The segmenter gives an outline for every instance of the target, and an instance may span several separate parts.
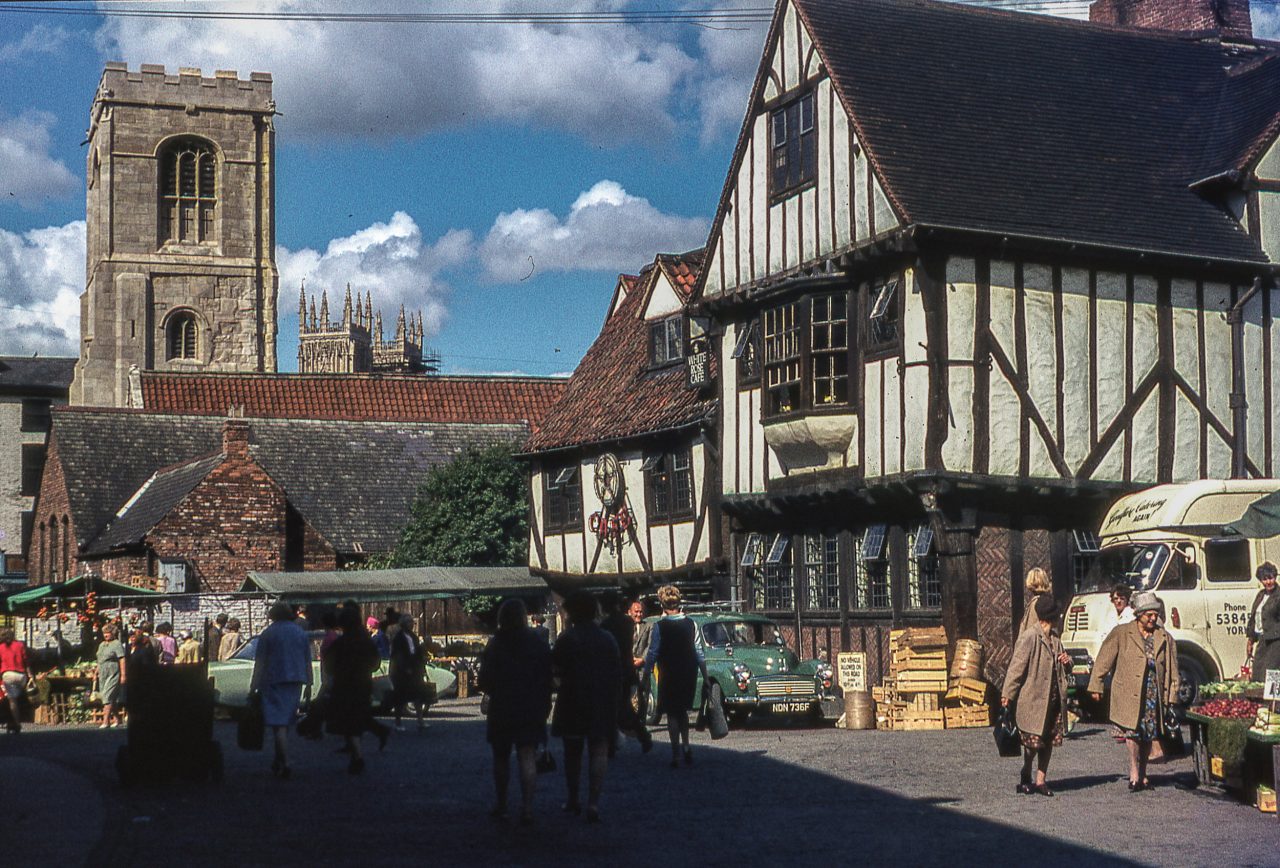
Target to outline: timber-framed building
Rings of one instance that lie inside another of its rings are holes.
[[[1277,258],[1280,240],[1280,49],[1249,38],[1247,6],[1231,27],[1187,32],[1142,30],[921,0],[780,0],[772,23],[695,292],[712,325],[719,370],[722,505],[732,524],[727,546],[737,595],[794,630],[804,655],[866,649],[873,679],[886,664],[888,630],[902,625],[942,623],[952,638],[975,637],[986,645],[988,678],[1001,677],[1023,607],[1022,578],[1029,566],[1048,566],[1063,598],[1097,546],[1091,537],[1109,500],[1124,490],[1200,477],[1273,476],[1280,468]]]

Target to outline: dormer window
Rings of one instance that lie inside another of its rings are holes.
[[[771,154],[770,195],[775,199],[789,195],[812,183],[816,177],[817,143],[814,91],[809,91],[772,112],[770,118]]]
[[[685,355],[685,337],[686,333],[685,318],[679,314],[651,324],[650,328],[651,364],[656,367],[665,365],[683,359]]]

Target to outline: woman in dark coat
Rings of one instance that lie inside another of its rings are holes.
[[[359,608],[353,603],[346,603],[339,610],[338,619],[342,634],[329,645],[322,661],[328,685],[328,693],[325,704],[325,720],[329,732],[344,736],[345,750],[351,757],[348,770],[351,774],[360,774],[366,765],[361,752],[359,738],[366,729],[383,730],[379,735],[380,742],[385,742],[385,729],[372,720],[372,679],[381,662],[376,646],[363,628]]]
[[[596,599],[587,591],[574,591],[565,598],[564,607],[570,622],[569,628],[559,636],[552,651],[553,669],[561,680],[552,723],[552,734],[564,739],[565,767],[569,798],[564,810],[579,813],[579,783],[584,743],[588,748],[589,758],[587,822],[599,822],[598,802],[608,761],[608,752],[617,730],[617,695],[620,678],[620,659],[616,640],[593,621],[597,612]]]
[[[500,819],[506,817],[511,753],[513,746],[517,753],[522,799],[520,821],[522,825],[531,824],[536,777],[536,756],[539,745],[545,742],[547,717],[551,710],[552,671],[550,646],[527,625],[527,611],[523,601],[509,598],[498,610],[497,631],[482,653],[478,688],[488,696],[487,736],[493,753],[497,801],[491,815]]]
[[[1257,568],[1256,575],[1262,586],[1252,605],[1246,630],[1248,656],[1252,657],[1252,679],[1263,683],[1267,669],[1280,669],[1280,593],[1277,589],[1277,567],[1270,562],[1265,562]]]
[[[689,729],[688,712],[693,705],[699,672],[704,682],[708,679],[702,646],[697,642],[696,625],[682,613],[681,593],[674,585],[660,587],[656,594],[665,614],[654,626],[645,660],[645,672],[641,679],[647,683],[650,670],[656,665],[658,673],[657,712],[667,716],[667,724],[672,750],[671,768],[678,768],[682,746],[685,765],[692,765],[692,753],[689,744]]]
[[[1004,682],[1001,701],[1002,706],[1016,705],[1016,720],[1024,750],[1024,764],[1017,792],[1025,794],[1036,793],[1046,796],[1054,795],[1045,780],[1053,748],[1062,744],[1066,728],[1066,666],[1070,661],[1053,629],[1060,612],[1053,595],[1045,593],[1035,598],[1036,629],[1024,630],[1017,639]],[[1034,785],[1032,781],[1033,761],[1037,768]]]
[[[419,733],[426,729],[425,715],[430,702],[425,680],[425,652],[420,639],[413,630],[414,620],[413,615],[405,614],[400,616],[397,630],[390,643],[389,678],[392,689],[389,703],[394,713],[396,730],[403,730],[402,717],[405,706],[411,703],[415,706]]]

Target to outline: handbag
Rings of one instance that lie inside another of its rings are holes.
[[[307,705],[307,711],[299,720],[296,726],[297,732],[300,737],[312,740],[320,740],[323,736],[323,731],[326,715],[326,708],[327,696],[322,693]]]
[[[1164,725],[1159,740],[1160,746],[1166,758],[1172,759],[1186,756],[1187,751],[1181,725],[1172,709],[1166,709]]]
[[[536,759],[535,767],[538,774],[546,774],[554,772],[557,766],[554,756],[548,748],[544,747],[539,754]]]
[[[251,751],[258,751],[263,750],[265,725],[261,707],[261,699],[259,693],[250,694],[248,706],[240,717],[237,724],[237,744],[240,749]]]
[[[708,701],[705,711],[707,728],[713,741],[725,738],[729,733],[729,725],[722,705],[718,702]]]
[[[1016,757],[1022,755],[1021,743],[1014,717],[1012,706],[1004,706],[1000,712],[994,730],[994,738],[999,756],[1004,757]]]

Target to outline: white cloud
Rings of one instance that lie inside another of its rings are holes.
[[[278,125],[293,136],[320,142],[334,136],[369,138],[408,136],[480,121],[514,122],[569,131],[597,142],[615,142],[638,136],[660,142],[674,130],[671,107],[680,85],[696,68],[696,61],[661,29],[626,26],[536,26],[525,24],[342,24],[330,22],[135,18],[111,18],[99,30],[98,43],[103,54],[136,64],[151,62],[215,69],[262,70],[273,72],[275,97],[284,115]],[[500,12],[529,6],[504,0],[472,0],[433,6],[430,11]],[[304,11],[333,8],[316,0],[267,3],[257,0],[236,9]],[[611,10],[627,4],[608,0],[563,0],[556,12]],[[423,12],[417,0],[391,0],[378,11]]]
[[[0,117],[0,201],[16,201],[26,207],[48,199],[65,196],[77,190],[79,181],[64,165],[49,154],[51,138],[50,129],[55,119],[51,114],[44,112],[27,112],[15,118]]]
[[[85,221],[74,221],[66,225],[33,230],[19,234],[0,229],[0,354],[21,355],[38,352],[45,355],[76,355],[79,343],[79,298],[85,283]]]
[[[545,208],[519,209],[498,215],[479,249],[480,260],[489,278],[499,282],[518,282],[535,272],[591,270],[624,271],[638,269],[660,252],[680,252],[705,243],[708,227],[706,219],[681,217],[660,212],[646,199],[629,194],[616,182],[603,179],[578,197],[563,220]]]
[[[323,253],[309,248],[293,251],[278,245],[276,254],[280,280],[282,309],[289,307],[303,281],[308,282],[308,295],[328,291],[331,316],[340,316],[345,289],[348,284],[362,296],[367,292],[372,294],[375,310],[381,310],[388,330],[393,327],[400,303],[412,311],[422,311],[427,334],[437,334],[445,318],[449,286],[439,277],[442,271],[464,260],[473,248],[471,233],[454,229],[430,244],[424,243],[420,229],[410,215],[398,210],[388,222],[374,224],[351,235],[331,240]]]
[[[35,25],[17,40],[0,43],[0,62],[11,62],[32,54],[57,54],[62,50],[70,35],[65,29],[40,23]]]
[[[736,133],[741,126],[745,114],[751,86],[759,63],[768,27],[764,24],[754,24],[739,30],[704,30],[699,37],[701,63],[693,87],[700,110],[699,117],[701,140],[706,143],[727,132]]]

